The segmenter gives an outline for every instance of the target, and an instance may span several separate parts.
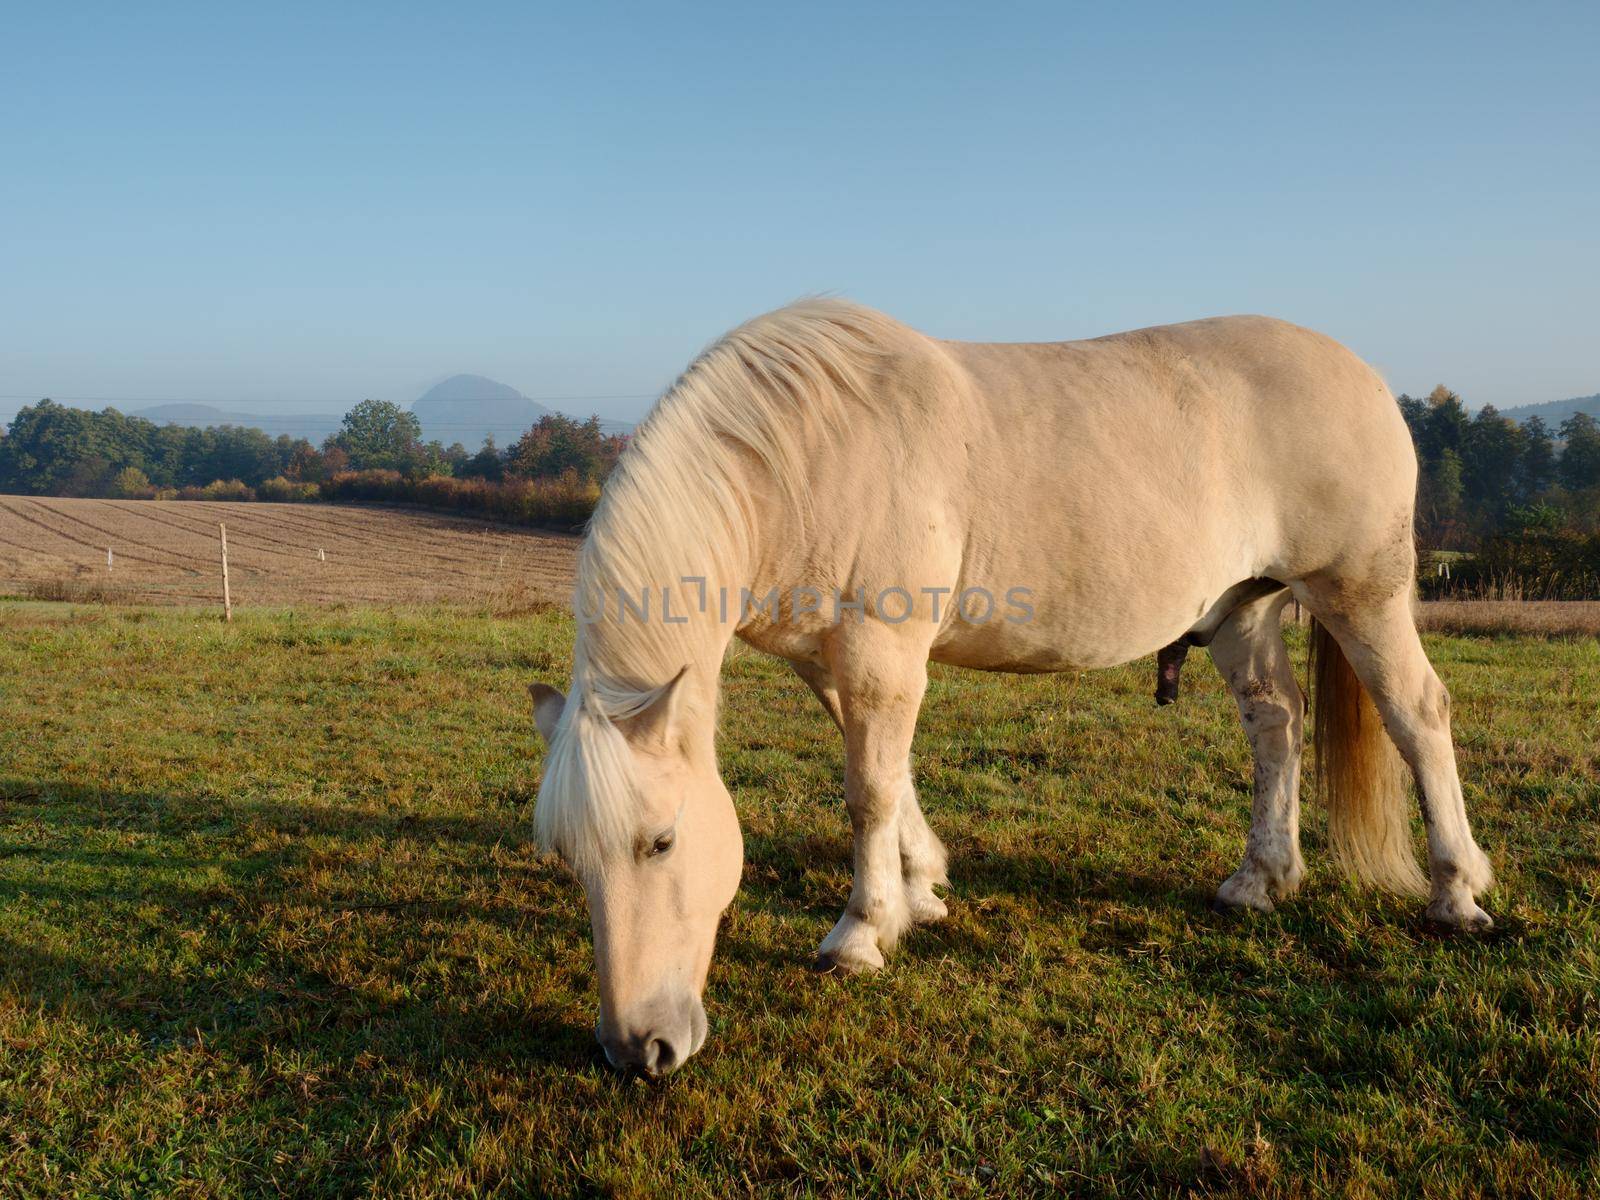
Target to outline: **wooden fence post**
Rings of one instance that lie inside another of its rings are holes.
[[[221,565],[225,620],[231,623],[231,598],[229,581],[227,547],[225,523],[219,523],[221,551]]]
[[[114,558],[112,548],[108,547],[107,550],[107,567],[108,573],[113,572]]]

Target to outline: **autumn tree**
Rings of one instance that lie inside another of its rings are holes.
[[[599,482],[608,474],[626,443],[626,438],[604,434],[597,416],[581,422],[558,412],[545,415],[507,451],[506,469],[511,473],[529,478],[557,477],[571,471],[586,480]]]

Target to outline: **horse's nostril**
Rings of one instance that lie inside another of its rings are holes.
[[[651,1041],[646,1049],[645,1062],[647,1070],[654,1074],[664,1074],[672,1070],[677,1064],[677,1055],[671,1043],[664,1039],[658,1038]]]
[[[658,1079],[680,1068],[699,1048],[704,1039],[705,1021],[698,1009],[683,1029],[670,1018],[644,1026],[623,1034],[597,1026],[596,1034],[609,1064],[620,1071],[637,1073]]]

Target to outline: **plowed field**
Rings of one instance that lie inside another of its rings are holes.
[[[564,602],[571,586],[577,538],[432,513],[382,508],[256,503],[129,501],[0,496],[0,593],[69,599],[114,599],[140,603],[221,604],[219,524],[226,523],[232,596],[235,607],[338,603],[399,604],[487,600],[508,596]]]

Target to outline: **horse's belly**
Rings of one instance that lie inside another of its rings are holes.
[[[1034,596],[1027,611],[994,618],[980,624],[958,617],[942,631],[929,652],[934,661],[976,669],[1028,673],[1100,668],[1118,665],[1151,653],[1181,636],[1192,622],[1176,607],[1130,619],[1111,610],[1053,611],[1048,597]]]
[[[1016,464],[1013,472],[1020,479],[1016,493],[1005,492],[997,479],[975,492],[986,498],[970,514],[960,570],[960,588],[1025,599],[1027,612],[981,623],[955,620],[943,627],[933,652],[937,659],[987,669],[1045,671],[1113,666],[1153,653],[1197,626],[1231,587],[1270,570],[1271,514],[1253,510],[1219,486],[1190,483],[1164,492],[1147,492],[1123,463],[1096,487],[1084,486],[1085,471],[1074,466],[1058,472]]]
[[[1250,597],[1256,581],[1247,581],[1250,573],[1223,562],[1215,572],[1174,572],[1164,577],[1159,571],[1125,579],[1113,572],[1077,573],[1050,568],[1049,559],[1035,559],[1039,573],[1026,584],[1010,583],[1003,589],[969,579],[954,593],[958,605],[934,642],[929,655],[936,661],[978,669],[1021,672],[1042,672],[1110,667],[1149,655],[1190,632],[1213,629],[1232,608]],[[1005,598],[991,613],[984,598],[990,594]],[[1023,578],[1020,566],[1004,575],[1007,580]]]

